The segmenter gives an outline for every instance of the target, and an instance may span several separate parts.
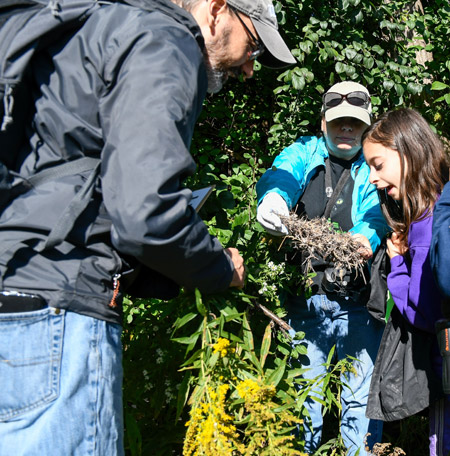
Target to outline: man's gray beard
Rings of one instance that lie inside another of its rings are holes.
[[[208,85],[207,92],[211,94],[215,94],[221,90],[227,78],[227,75],[225,71],[213,68],[209,62],[206,64],[207,74]]]

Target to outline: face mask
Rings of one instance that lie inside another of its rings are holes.
[[[334,156],[341,159],[348,160],[352,159],[361,149],[361,145],[354,146],[349,149],[341,149],[336,146],[331,140],[329,141],[327,136],[328,135],[324,134],[325,142],[326,142],[329,153]]]

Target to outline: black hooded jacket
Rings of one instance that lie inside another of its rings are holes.
[[[231,281],[234,267],[217,239],[209,235],[206,226],[190,206],[191,191],[182,185],[184,179],[195,172],[195,164],[189,152],[194,127],[206,93],[207,80],[202,50],[203,40],[199,27],[190,14],[168,1],[132,0],[137,6],[117,3],[100,6],[75,34],[70,34],[37,54],[32,63],[31,80],[36,109],[33,120],[28,127],[29,140],[16,161],[15,170],[27,177],[48,167],[84,156],[101,158],[101,163],[93,198],[63,243],[40,253],[36,246],[46,237],[89,174],[84,173],[52,180],[15,199],[2,213],[0,219],[0,288],[40,294],[52,305],[113,322],[121,322],[120,306],[111,306],[116,278],[121,284],[120,289],[144,297],[169,297],[175,295],[179,285],[211,292],[225,290]],[[147,11],[139,7],[140,1],[155,10]]]

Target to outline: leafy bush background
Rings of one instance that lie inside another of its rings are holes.
[[[450,9],[448,0],[434,0],[418,2],[399,0],[322,0],[306,1],[282,0],[275,3],[282,32],[299,63],[283,72],[259,68],[253,79],[245,82],[229,82],[221,93],[208,99],[197,127],[191,150],[198,164],[198,173],[186,185],[194,189],[215,183],[215,192],[201,210],[201,215],[214,235],[226,246],[238,246],[246,261],[249,277],[244,291],[233,290],[218,296],[203,297],[202,306],[193,294],[184,293],[172,301],[145,300],[127,301],[124,319],[125,418],[127,454],[158,455],[181,454],[188,409],[184,404],[201,376],[196,369],[180,370],[183,363],[200,349],[201,337],[197,332],[204,315],[216,317],[220,324],[212,327],[215,336],[241,340],[244,318],[248,322],[256,340],[263,340],[269,320],[256,305],[261,303],[282,317],[283,309],[277,295],[282,288],[292,286],[290,273],[273,275],[267,267],[269,261],[280,262],[281,258],[276,245],[266,237],[255,219],[256,202],[254,188],[256,182],[279,152],[299,136],[319,133],[321,95],[331,85],[342,80],[354,80],[367,86],[370,90],[375,115],[400,106],[412,107],[418,110],[444,138],[449,138],[450,111]],[[426,430],[419,416],[399,424],[396,436],[385,434],[386,440],[398,438],[408,455],[426,455]],[[291,354],[289,347],[272,332],[267,357],[268,376],[284,365],[277,389],[288,391],[290,380],[287,359]],[[420,438],[412,439],[411,426],[421,428]],[[257,342],[255,352],[259,357],[262,349]],[[338,406],[329,399],[330,409]]]

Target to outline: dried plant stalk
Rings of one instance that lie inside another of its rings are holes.
[[[333,263],[336,270],[345,274],[345,271],[355,270],[357,275],[361,274],[364,278],[363,272],[363,268],[366,261],[360,252],[365,246],[358,241],[349,233],[337,231],[329,220],[322,218],[317,218],[310,220],[292,213],[288,216],[280,216],[281,220],[288,230],[287,238],[291,240],[293,248],[303,251],[303,265],[305,276],[314,271],[312,264],[313,258],[322,258],[327,261]]]

